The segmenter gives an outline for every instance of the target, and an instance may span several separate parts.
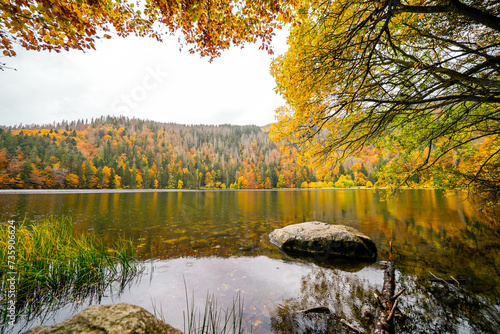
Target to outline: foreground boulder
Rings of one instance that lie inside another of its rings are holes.
[[[61,333],[110,334],[154,334],[159,333],[166,334],[181,334],[183,333],[158,319],[146,310],[138,306],[122,303],[109,305],[96,305],[92,306],[70,318],[62,322],[49,327],[43,326],[38,326],[29,330],[24,334],[57,334]]]
[[[375,243],[369,238],[352,227],[341,225],[335,225],[319,222],[307,222],[303,223],[291,225],[275,230],[269,234],[270,241],[287,253],[293,255],[304,255],[311,256],[320,261],[324,261],[330,258],[343,258],[370,261],[375,261],[377,256],[377,249]]]

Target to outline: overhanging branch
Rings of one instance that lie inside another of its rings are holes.
[[[400,0],[394,0],[397,9],[396,13],[417,13],[428,14],[437,13],[435,14],[453,12],[468,18],[477,23],[481,24],[497,31],[500,31],[500,19],[497,17],[489,13],[463,3],[458,0],[448,0],[448,5],[428,6],[418,6],[402,5]]]

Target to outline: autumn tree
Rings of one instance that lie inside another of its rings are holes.
[[[66,181],[66,187],[70,189],[78,188],[79,186],[79,179],[78,175],[69,173],[71,174],[68,174],[65,181]]]
[[[110,37],[109,33],[112,31],[118,35],[125,36],[131,32],[141,35],[156,35],[151,28],[151,22],[142,18],[140,12],[135,11],[132,3],[125,1],[113,1],[91,0],[75,1],[61,0],[51,1],[20,0],[16,1],[0,1],[0,48],[5,56],[15,56],[13,49],[15,43],[26,49],[39,50],[52,50],[87,49],[94,48],[95,40],[101,37]]]
[[[214,188],[215,185],[214,182],[213,178],[212,173],[211,173],[207,171],[205,175],[204,183],[206,188]]]
[[[110,188],[111,185],[113,180],[112,181],[111,175],[112,171],[111,170],[108,166],[105,166],[102,170],[102,187],[105,188]]]
[[[356,184],[362,186],[366,186],[368,180],[367,176],[363,173],[362,172],[358,172],[356,176]]]
[[[368,145],[389,149],[396,153],[391,162],[399,166],[383,177],[385,186],[403,186],[413,179],[432,179],[436,171],[446,171],[448,181],[447,188],[466,188],[483,197],[492,205],[500,203],[500,3],[496,1],[461,0],[394,0],[376,1],[354,0],[336,0],[332,1],[303,1],[302,24],[293,27],[288,42],[290,47],[287,53],[273,63],[272,72],[278,84],[278,90],[288,103],[277,111],[278,124],[273,131],[279,139],[299,146],[304,154],[322,163],[330,161],[338,163],[361,152]]]
[[[33,188],[37,189],[42,187],[45,181],[45,178],[42,172],[37,168],[36,168],[34,164],[31,164],[30,172],[28,177],[29,181],[29,188]]]
[[[110,38],[114,35],[125,37],[130,34],[153,37],[161,41],[165,34],[177,32],[181,33],[183,43],[190,46],[190,52],[199,52],[202,56],[217,57],[223,49],[261,40],[261,49],[270,50],[270,42],[275,28],[281,28],[282,24],[291,20],[296,0],[264,1],[252,1],[152,0],[141,2],[122,0],[81,0],[77,1],[65,0],[18,0],[14,1],[0,1],[0,49],[4,56],[15,56],[14,45],[17,44],[26,49],[57,51],[73,49],[94,49],[96,40],[100,38]]]

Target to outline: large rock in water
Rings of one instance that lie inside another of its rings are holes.
[[[158,319],[145,309],[137,306],[123,303],[109,305],[96,305],[92,306],[70,318],[62,322],[49,327],[43,326],[38,326],[29,330],[24,334],[61,334],[65,333],[106,334],[154,334],[158,333],[167,334],[181,334],[183,333]]]
[[[271,242],[282,249],[287,253],[295,255],[303,255],[314,256],[317,260],[324,261],[330,258],[342,258],[375,261],[377,256],[377,249],[375,243],[369,238],[352,227],[341,225],[333,225],[321,222],[307,222],[303,223],[290,225],[283,228],[274,230],[269,236]]]

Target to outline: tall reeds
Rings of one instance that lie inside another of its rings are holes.
[[[203,312],[196,308],[194,304],[194,292],[190,304],[186,287],[185,285],[186,297],[186,310],[183,314],[184,320],[184,333],[189,334],[244,334],[245,332],[242,326],[244,312],[243,301],[239,292],[234,298],[230,307],[224,308],[218,306],[217,301],[214,295],[207,293],[205,304]]]
[[[75,234],[72,221],[68,219],[48,218],[32,223],[25,221],[15,227],[15,243],[12,242],[12,229],[8,230],[8,224],[0,224],[0,277],[2,296],[6,296],[5,289],[10,285],[6,280],[15,276],[16,299],[15,303],[17,312],[34,316],[39,314],[41,309],[46,309],[73,301],[77,302],[87,298],[100,298],[104,290],[114,284],[118,284],[120,289],[140,271],[140,267],[134,260],[134,254],[132,244],[125,240],[121,240],[109,248],[95,235]],[[9,255],[9,241],[15,251],[14,267],[12,267],[12,251]],[[1,301],[6,307],[8,301],[5,297]],[[5,307],[2,319],[7,315]]]

